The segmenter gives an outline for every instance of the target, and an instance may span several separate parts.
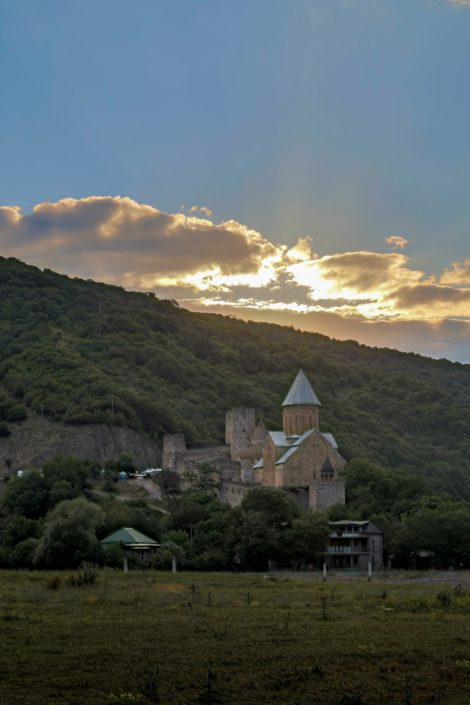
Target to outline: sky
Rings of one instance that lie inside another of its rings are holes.
[[[176,299],[186,308],[284,324],[337,337],[470,363],[470,92],[467,85],[470,62],[470,0],[91,0],[0,0],[0,254],[79,277],[91,278]]]

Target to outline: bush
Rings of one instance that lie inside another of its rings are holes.
[[[194,559],[194,569],[202,571],[211,571],[226,570],[230,568],[229,562],[226,556],[222,550],[214,549],[208,549]]]
[[[55,575],[48,579],[46,584],[48,589],[55,591],[59,589],[62,583],[60,576]]]
[[[107,566],[113,568],[122,568],[123,564],[123,559],[125,555],[125,552],[122,547],[118,544],[111,544],[103,547],[103,563]]]
[[[34,556],[39,542],[37,538],[31,537],[18,543],[11,552],[11,561],[14,568],[23,568],[32,569],[34,566]]]
[[[450,592],[446,590],[440,590],[442,591],[438,592],[436,598],[438,602],[439,606],[446,609],[450,607],[452,602],[452,596]]]
[[[80,567],[78,574],[68,576],[67,581],[67,585],[71,587],[93,586],[97,579],[97,571],[96,567],[92,564],[88,563],[83,563]]]

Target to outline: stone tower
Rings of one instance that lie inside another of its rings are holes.
[[[282,405],[283,411],[283,429],[286,436],[301,435],[307,431],[312,429],[319,430],[319,409],[321,404],[313,389],[303,371],[300,369]]]
[[[173,434],[165,434],[163,438],[163,448],[162,467],[166,470],[170,470],[176,472],[181,472],[183,468],[183,461],[186,450],[185,436],[181,433],[177,433]]]
[[[243,454],[249,452],[252,448],[252,438],[256,425],[255,408],[243,407],[234,408],[227,412],[226,417],[226,444],[230,446],[231,452],[231,459],[236,460]]]

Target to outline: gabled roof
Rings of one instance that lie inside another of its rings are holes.
[[[300,436],[289,437],[294,439],[290,446],[286,451],[279,459],[276,463],[276,465],[281,465],[298,450],[299,446],[313,433],[318,432],[313,429],[309,429]]]
[[[338,445],[332,433],[326,432],[321,432],[321,434],[325,439],[332,447],[332,448],[336,450],[338,449]]]
[[[273,442],[276,447],[290,447],[290,442],[283,431],[270,431],[269,434]]]
[[[288,406],[309,405],[322,406],[311,385],[303,371],[300,369],[286,397],[283,402],[282,406]]]
[[[270,431],[269,434],[276,448],[285,449],[277,461],[275,465],[281,465],[289,459],[298,449],[307,438],[317,432],[335,451],[338,447],[333,435],[327,432],[320,432],[315,429],[309,429],[301,435],[295,435],[287,436],[283,431]],[[264,462],[262,457],[252,467],[252,469],[259,469],[264,467]]]
[[[291,436],[287,437],[288,442],[290,440],[289,446],[282,456],[276,461],[276,465],[281,465],[296,452],[300,445],[313,433],[319,433],[324,439],[333,449],[337,450],[338,446],[332,434],[320,432],[314,429],[309,429],[300,436]]]
[[[144,546],[144,545],[156,547],[160,545],[153,539],[145,535],[137,530],[130,527],[123,527],[101,540],[101,545],[107,545],[117,543],[121,543],[127,546]]]

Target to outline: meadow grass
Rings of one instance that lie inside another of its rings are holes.
[[[470,701],[470,591],[440,585],[369,582],[363,578],[341,582],[241,574],[133,572],[100,571],[95,585],[74,586],[65,573],[0,571],[0,704],[7,705],[124,705],[216,703],[256,705],[260,703],[342,705],[417,705],[423,703],[467,705]]]

